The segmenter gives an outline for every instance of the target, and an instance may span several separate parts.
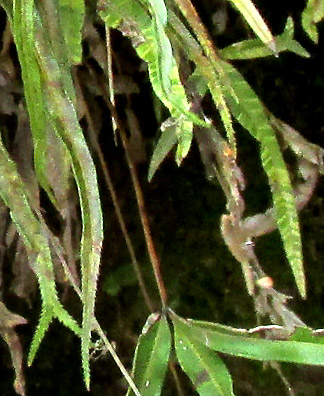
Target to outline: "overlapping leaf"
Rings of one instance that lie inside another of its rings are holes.
[[[41,21],[37,20],[38,29],[36,39],[37,56],[42,75],[49,114],[55,115],[52,120],[56,130],[68,150],[71,160],[80,198],[83,229],[81,243],[82,294],[83,306],[82,337],[82,361],[86,385],[89,389],[90,378],[89,357],[90,336],[93,323],[97,278],[99,271],[100,255],[103,235],[102,216],[95,168],[88,147],[77,119],[76,111],[72,102],[64,90],[64,82],[60,78],[60,65],[55,59],[50,47],[43,37],[47,37],[42,29]]]
[[[231,377],[226,367],[218,355],[200,342],[191,335],[191,329],[179,320],[174,321],[175,329],[175,347],[178,360],[182,368],[190,378],[199,395],[204,396],[212,395],[217,396],[234,396]]]
[[[55,204],[55,198],[46,174],[46,170],[47,158],[46,160],[47,144],[46,136],[44,133],[45,126],[47,122],[39,72],[36,58],[34,50],[34,44],[35,40],[34,35],[33,2],[32,0],[25,1],[17,0],[13,2],[12,15],[10,7],[5,7],[12,21],[12,30],[18,54],[24,86],[24,92],[27,104],[33,138],[34,148],[34,157],[35,169],[38,181],[47,193],[52,202]]]
[[[89,365],[89,354],[90,336],[94,311],[94,305],[102,239],[102,219],[95,168],[76,116],[74,105],[74,95],[72,79],[65,63],[69,49],[55,44],[52,31],[55,27],[56,20],[49,21],[50,15],[42,9],[41,15],[45,20],[45,25],[48,29],[44,28],[32,0],[24,2],[19,0],[14,2],[12,18],[13,18],[14,34],[22,69],[22,73],[28,98],[27,103],[30,117],[35,121],[31,123],[33,133],[38,132],[40,141],[44,140],[44,123],[49,120],[53,128],[65,145],[71,159],[80,197],[83,227],[81,247],[82,286],[83,300],[82,347],[82,361],[86,385],[89,387],[90,378]],[[48,295],[42,295],[43,300],[43,309],[39,325],[34,338],[31,355],[33,357],[52,317],[58,316],[66,325],[67,314],[57,300],[55,292],[55,283],[43,278],[44,290],[50,290],[53,297],[49,304],[44,304]],[[44,255],[37,255],[39,266],[36,271],[50,270],[50,254],[48,246],[44,251]],[[36,158],[36,167],[43,161]],[[44,112],[45,108],[49,118],[45,120]],[[76,333],[80,334],[78,327],[74,324]],[[46,152],[43,147],[43,152],[39,151],[43,157]],[[10,7],[6,10],[10,13]],[[77,40],[79,47],[81,42]]]

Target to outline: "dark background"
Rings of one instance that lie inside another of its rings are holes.
[[[219,232],[219,218],[225,211],[225,200],[221,189],[206,180],[195,143],[180,169],[175,163],[172,155],[168,156],[150,183],[147,182],[148,161],[157,138],[158,124],[154,114],[154,102],[146,73],[127,40],[116,31],[113,35],[113,48],[125,75],[130,76],[139,88],[139,93],[117,96],[117,107],[123,118],[123,106],[129,105],[138,118],[147,159],[137,165],[146,202],[146,208],[169,296],[170,306],[181,316],[218,322],[237,327],[253,327],[255,323],[253,304],[246,292],[242,279],[240,266],[225,247]],[[293,16],[296,26],[295,37],[312,56],[307,59],[288,53],[281,53],[279,57],[234,62],[269,109],[277,116],[301,132],[304,137],[324,147],[323,136],[324,129],[323,94],[324,80],[323,49],[324,23],[318,25],[320,35],[319,44],[315,46],[302,30],[300,24],[304,1],[261,1],[254,1],[275,35],[283,31],[287,16]],[[107,188],[104,184],[99,164],[97,162],[105,222],[105,240],[97,301],[97,318],[110,339],[116,342],[117,352],[126,366],[130,369],[137,337],[148,315],[132,272],[130,261]],[[92,388],[90,394],[84,390],[81,369],[79,342],[73,334],[54,321],[42,343],[33,366],[25,370],[28,395],[71,395],[116,396],[125,394],[125,383],[110,355],[104,355],[92,363]],[[323,327],[324,277],[322,273],[324,232],[323,183],[321,179],[312,200],[300,215],[302,231],[309,299],[302,301],[299,297],[277,233],[261,238],[257,245],[257,252],[265,270],[275,281],[277,289],[295,297],[289,306],[309,325],[315,328]],[[109,113],[100,95],[89,91],[87,95],[97,118],[100,143],[112,176],[138,259],[142,266],[145,279],[158,309],[158,300],[131,182],[121,146],[115,147],[110,131]],[[274,371],[260,363],[224,357],[233,376],[236,396],[283,396],[287,394],[283,384]],[[249,211],[262,210],[269,197],[258,155],[258,147],[248,133],[237,126],[240,164],[248,181],[248,187],[245,196]],[[228,21],[223,35],[216,35],[212,22],[212,15],[219,5],[212,1],[195,1],[198,10],[219,48],[246,37],[246,30],[237,13],[229,7],[227,11]],[[287,365],[281,365],[297,396],[321,396],[324,384],[324,369]],[[29,319],[29,325],[17,327],[26,355],[40,312],[40,298],[35,294],[30,304],[14,295],[4,283],[4,300],[9,309]],[[9,354],[5,343],[0,341],[1,395],[10,396],[15,394],[12,388],[13,374]],[[98,67],[85,40],[85,59],[79,70],[86,84],[88,69]],[[77,298],[69,290],[64,303],[75,315],[80,315]],[[163,395],[176,395],[172,380],[168,376]],[[109,293],[112,273],[120,284],[119,292]],[[186,396],[196,394],[182,374]],[[14,129],[15,121],[9,117],[1,117],[1,123]],[[10,252],[6,256],[4,268],[10,281]],[[96,19],[95,26],[103,37],[103,25]],[[1,24],[5,24],[5,13],[1,12]],[[81,121],[87,133],[86,119]],[[11,56],[15,58],[14,47]]]

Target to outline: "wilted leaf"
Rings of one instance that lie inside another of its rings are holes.
[[[25,380],[23,370],[23,357],[22,346],[19,338],[14,329],[15,326],[25,324],[27,323],[27,320],[21,316],[20,316],[9,311],[5,305],[0,300],[0,332],[1,336],[5,341],[9,347],[12,363],[15,373],[16,377],[14,383],[15,392],[22,396],[25,396]]]

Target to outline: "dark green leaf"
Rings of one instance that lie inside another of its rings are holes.
[[[143,332],[139,339],[136,349],[133,365],[133,375],[134,381],[142,396],[157,396],[161,394],[162,387],[164,380],[170,352],[171,344],[171,336],[166,318],[163,316],[160,317],[153,313],[148,319],[149,323],[144,326]],[[133,390],[129,389],[126,396],[134,396]]]
[[[189,377],[198,393],[202,396],[234,396],[231,377],[226,367],[220,358],[216,353],[205,346],[194,337],[191,334],[191,329],[179,320],[174,322],[175,328],[175,345],[177,357],[182,368]]]

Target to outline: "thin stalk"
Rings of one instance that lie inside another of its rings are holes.
[[[114,107],[115,105],[115,100],[114,83],[114,79],[112,65],[112,53],[110,28],[107,23],[106,25],[105,23],[106,42],[107,56],[107,71],[108,85],[109,97],[111,102]],[[114,141],[117,146],[117,137],[116,135],[117,125],[115,120],[112,116],[112,125],[114,137]]]
[[[155,249],[145,208],[145,204],[143,194],[137,174],[136,168],[129,154],[126,133],[124,128],[119,119],[115,108],[105,94],[105,99],[108,107],[118,126],[119,132],[125,152],[126,160],[128,165],[134,188],[139,212],[147,248],[152,266],[159,293],[163,309],[167,309],[167,294],[160,268],[160,264]]]
[[[155,249],[145,208],[145,204],[143,195],[137,174],[137,172],[129,154],[125,131],[119,127],[119,131],[125,152],[126,158],[130,172],[135,192],[141,221],[145,238],[148,251],[153,269],[155,278],[158,288],[163,308],[167,308],[167,295],[165,287],[160,269],[160,264],[156,254],[156,250]]]

